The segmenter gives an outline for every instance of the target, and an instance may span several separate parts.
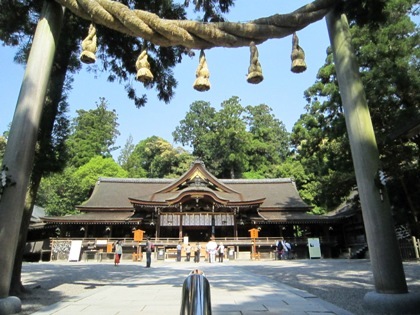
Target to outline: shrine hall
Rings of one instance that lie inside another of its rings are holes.
[[[186,239],[190,242],[207,242],[212,237],[240,251],[240,247],[248,248],[252,241],[249,230],[258,229],[258,241],[260,246],[272,248],[276,239],[283,237],[290,240],[294,245],[305,244],[307,237],[320,237],[327,255],[331,255],[332,250],[343,245],[342,233],[336,233],[345,218],[344,216],[316,215],[310,213],[311,209],[301,198],[293,180],[289,178],[265,179],[218,179],[209,172],[202,161],[194,161],[187,172],[177,179],[137,178],[99,178],[89,199],[77,208],[81,214],[58,217],[42,217],[43,224],[56,233],[55,237],[71,239],[112,239],[133,240],[133,233],[137,230],[144,232],[144,236],[153,239],[157,245],[166,247]]]

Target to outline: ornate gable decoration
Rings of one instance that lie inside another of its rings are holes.
[[[141,198],[130,198],[130,201],[137,207],[151,206],[164,207],[178,207],[199,209],[204,208],[209,208],[231,206],[248,205],[252,204],[257,205],[261,204],[264,200],[245,200],[241,193],[233,189],[220,181],[209,172],[201,161],[195,161],[189,170],[178,179],[168,185],[148,196],[144,196]]]
[[[166,193],[180,191],[184,190],[189,188],[189,190],[196,188],[196,189],[200,189],[206,188],[210,190],[223,192],[228,193],[238,193],[220,181],[210,173],[206,169],[203,162],[197,159],[192,165],[193,166],[176,181],[170,185],[159,191],[156,193]]]

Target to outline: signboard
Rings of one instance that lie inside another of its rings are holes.
[[[321,258],[321,250],[319,238],[308,238],[308,246],[310,259],[315,258]]]
[[[71,247],[70,249],[68,261],[79,261],[80,254],[82,245],[82,241],[80,240],[72,240],[71,243]]]
[[[145,231],[139,229],[134,231],[133,230],[134,236],[134,241],[138,241],[139,242],[143,240],[143,236]]]
[[[250,233],[250,237],[254,239],[257,238],[258,238],[258,234],[259,230],[255,228],[248,230]]]

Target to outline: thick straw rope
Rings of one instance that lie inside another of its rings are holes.
[[[286,37],[323,18],[334,4],[336,0],[316,0],[288,14],[278,14],[244,23],[223,22],[205,23],[188,20],[169,20],[161,19],[155,14],[140,10],[132,10],[121,3],[109,0],[54,0],[82,18],[131,36],[142,38],[160,46],[182,46],[192,49],[206,49],[214,47],[241,47],[248,46],[252,40],[257,45],[269,39]]]

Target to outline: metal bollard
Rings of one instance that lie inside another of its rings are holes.
[[[180,315],[212,315],[211,306],[211,301],[210,286],[208,281],[203,272],[199,270],[194,270],[185,280],[183,284],[182,293],[182,303],[181,308]]]

